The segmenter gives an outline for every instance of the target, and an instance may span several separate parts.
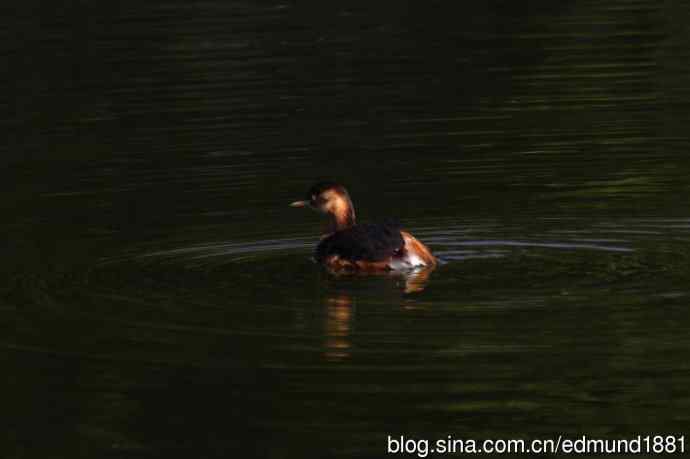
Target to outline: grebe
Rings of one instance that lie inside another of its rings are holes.
[[[407,270],[419,267],[434,267],[438,262],[426,246],[406,231],[402,231],[398,224],[391,222],[356,224],[354,207],[347,191],[343,186],[332,182],[319,182],[309,189],[306,200],[292,202],[291,207],[309,207],[327,215],[328,221],[315,252],[316,261],[335,271],[374,271]]]

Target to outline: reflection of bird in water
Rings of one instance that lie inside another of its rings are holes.
[[[428,283],[432,269],[419,269],[412,271],[403,274],[404,279],[405,283],[405,293],[417,293],[423,291]]]
[[[335,183],[323,182],[315,185],[308,191],[306,200],[292,202],[291,207],[310,207],[329,216],[328,224],[316,249],[315,256],[317,261],[332,270],[353,272],[392,271],[407,270],[424,267],[431,268],[436,267],[437,261],[428,248],[409,233],[401,230],[399,225],[393,222],[361,224],[356,224],[354,207],[348,193],[343,186]]]
[[[325,302],[325,342],[324,357],[329,360],[338,361],[345,360],[351,356],[351,337],[355,312],[353,305],[353,298],[350,293],[342,291],[330,293]],[[426,287],[431,269],[404,272],[393,272],[382,274],[393,279],[402,279],[405,285],[404,293],[419,293]],[[377,288],[385,287],[383,291],[391,292],[391,286],[386,287],[376,280]],[[401,306],[407,310],[406,302],[403,298]],[[396,296],[400,298],[399,291],[396,287],[393,291],[399,292]],[[338,276],[343,273],[332,273]]]
[[[353,314],[351,297],[346,294],[339,294],[326,300],[326,316],[325,329],[326,339],[324,356],[329,360],[342,360],[349,357],[351,345],[350,341],[351,323]]]
[[[430,276],[433,270],[432,268],[420,268],[403,271],[387,271],[381,272],[359,271],[350,272],[352,271],[333,269],[327,266],[327,272],[336,278],[348,278],[354,276],[370,277],[373,275],[394,280],[398,286],[401,280],[404,287],[404,293],[418,293],[423,291],[426,287],[429,281]]]

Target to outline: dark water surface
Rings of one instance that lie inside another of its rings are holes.
[[[614,1],[446,2],[211,2],[57,2],[2,8],[6,24],[0,46],[4,70],[0,187],[3,235],[0,292],[0,361],[2,365],[0,455],[5,458],[90,457],[385,457],[386,436],[406,434],[421,438],[537,438],[558,435],[621,438],[639,434],[683,434],[690,424],[690,135],[690,9],[684,1],[620,0]],[[332,277],[309,259],[321,225],[316,214],[289,208],[316,178],[332,177],[348,185],[362,220],[396,216],[444,261],[430,276]]]

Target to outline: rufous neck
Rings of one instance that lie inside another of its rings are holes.
[[[346,229],[355,225],[355,214],[353,205],[349,199],[343,199],[334,206],[328,214],[328,223],[326,229],[327,234]]]

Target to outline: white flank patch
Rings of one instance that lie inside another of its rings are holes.
[[[408,254],[401,258],[393,258],[389,264],[390,269],[395,270],[406,270],[422,266],[426,266],[426,264],[421,258],[414,254]]]

